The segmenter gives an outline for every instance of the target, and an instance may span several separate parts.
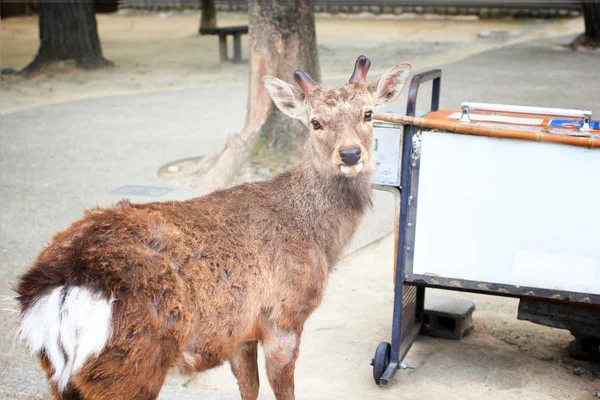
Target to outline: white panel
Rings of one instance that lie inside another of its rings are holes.
[[[596,279],[596,257],[585,257],[568,254],[553,253],[549,252],[527,251],[514,251],[513,276],[527,279],[530,276],[538,276],[540,280],[547,280],[546,276],[551,277],[561,276],[565,284],[570,285],[576,285],[582,282],[594,282]],[[569,273],[563,273],[566,269]],[[551,283],[552,279],[547,281]]]
[[[416,228],[415,253],[413,272],[417,274],[430,274],[451,278],[600,294],[600,150],[563,145],[445,133],[423,132],[422,141]]]
[[[380,126],[374,126],[374,146],[376,162],[376,172],[373,179],[374,184],[393,186],[400,186],[400,161],[401,139],[402,129],[398,127]]]

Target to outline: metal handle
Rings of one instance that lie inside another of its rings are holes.
[[[581,130],[590,130],[590,122],[592,113],[591,110],[563,109],[555,108],[537,107],[508,105],[470,102],[466,101],[461,103],[462,113],[460,120],[465,122],[470,121],[469,113],[471,109],[485,111],[490,111],[514,113],[538,115],[559,116],[563,117],[580,118],[582,121],[582,125]]]
[[[407,105],[406,115],[411,116],[416,116],[417,97],[420,85],[425,82],[433,80],[431,103],[430,111],[437,111],[439,107],[439,102],[441,83],[441,75],[442,71],[439,69],[434,69],[420,74],[414,75],[411,81],[408,98]]]

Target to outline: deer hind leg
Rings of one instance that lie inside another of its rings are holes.
[[[54,370],[45,354],[40,355],[41,364],[48,377],[53,398],[57,400],[82,400],[86,399],[101,400],[153,400],[157,398],[169,368],[160,362],[152,366],[146,362],[127,367],[122,356],[117,359],[111,356],[112,351],[105,351],[102,357],[89,361],[83,369],[75,375],[65,388],[60,388],[56,382],[51,380]],[[151,358],[154,358],[151,349],[140,349]]]
[[[249,342],[244,342],[238,346],[232,355],[230,361],[232,371],[237,379],[242,399],[243,400],[255,400],[258,398],[259,388],[259,379],[257,359],[257,355],[258,341],[251,341]]]
[[[157,310],[153,307],[144,306],[144,297],[140,296],[138,300],[122,298],[119,307],[113,313],[114,319],[117,323],[113,325],[112,337],[103,350],[95,357],[90,357],[72,380],[73,387],[81,393],[83,398],[93,400],[153,400],[157,398],[168,372],[182,356],[182,322],[178,319],[169,320],[163,315],[169,315],[168,310]],[[169,304],[164,300],[165,307]]]
[[[54,371],[50,362],[47,356],[43,353],[39,355],[41,365],[45,372],[50,383],[51,391],[53,398],[60,400],[84,400],[84,398],[80,392],[73,388],[71,384],[67,385],[67,387],[62,391],[58,389],[58,385],[54,382],[51,381]]]
[[[104,400],[153,400],[157,398],[171,365],[176,352],[172,352],[164,342],[149,340],[145,343],[136,342],[136,348],[125,349],[124,345],[106,350],[96,359],[89,362],[73,379],[73,385],[82,395],[83,399]]]
[[[269,336],[263,339],[263,344],[266,361],[266,369],[270,384],[277,400],[291,400],[295,399],[294,390],[294,377],[295,363],[298,357],[300,340],[300,334],[292,330],[274,329]]]

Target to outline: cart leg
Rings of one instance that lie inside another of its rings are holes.
[[[377,383],[381,386],[387,386],[399,367],[402,360],[419,334],[423,320],[424,310],[425,288],[421,287],[417,288],[415,321],[406,321],[411,325],[403,328],[402,323],[404,289],[405,265],[407,258],[412,256],[412,250],[407,245],[407,230],[409,214],[409,206],[413,198],[411,197],[412,167],[413,136],[417,130],[414,125],[403,125],[403,141],[401,161],[401,194],[397,200],[396,205],[399,216],[396,222],[397,230],[397,247],[394,272],[395,276],[394,307],[393,313],[392,340],[390,351],[389,364]],[[441,77],[441,70],[433,70],[426,73],[415,75],[412,79],[409,92],[406,115],[415,117],[418,90],[421,83],[433,80],[431,107],[431,111],[437,111],[439,104]],[[381,349],[385,348],[380,344]]]
[[[397,269],[394,298],[391,347],[390,362],[380,379],[379,386],[388,386],[390,381],[396,373],[399,367],[400,361],[400,347],[402,339],[401,335],[402,331],[402,303],[404,291],[403,276],[403,271],[397,271],[402,268],[397,266]]]
[[[417,287],[416,314],[416,320],[420,323],[424,322],[423,321],[424,312],[425,298],[425,289],[427,289],[423,286],[424,287]]]
[[[402,184],[401,195],[397,200],[400,211],[399,216],[400,220],[397,236],[397,251],[395,263],[395,283],[390,363],[381,377],[379,386],[387,386],[397,371],[401,362],[416,339],[421,328],[421,320],[417,317],[417,321],[411,321],[411,326],[403,327],[402,322],[404,290],[404,270],[407,253],[406,242],[406,223],[409,213],[409,198],[411,191],[411,179],[412,167],[411,163],[412,147],[412,138],[415,131],[415,126],[404,126],[402,158]],[[417,293],[417,315],[422,313],[424,301],[424,289]]]

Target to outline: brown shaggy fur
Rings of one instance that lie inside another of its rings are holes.
[[[97,357],[92,356],[70,380],[66,391],[59,393],[53,383],[53,394],[60,399],[155,399],[169,370],[176,365],[185,372],[203,371],[229,360],[244,399],[256,399],[258,394],[257,343],[261,342],[265,349],[268,376],[277,399],[293,399],[293,370],[305,321],[322,300],[328,276],[356,229],[371,200],[371,166],[366,163],[363,171],[351,177],[340,173],[337,153],[340,146],[353,144],[362,146],[365,161],[372,156],[372,124],[361,120],[365,108],[373,108],[374,96],[365,85],[351,84],[336,92],[323,89],[303,100],[307,117],[319,116],[325,129],[314,131],[308,143],[305,160],[300,166],[269,181],[242,185],[184,202],[165,202],[137,205],[124,200],[112,208],[87,210],[83,218],[53,238],[18,284],[18,299],[23,313],[41,296],[60,286],[83,286],[108,298],[114,298],[112,313],[112,336]],[[50,378],[53,369],[44,353],[38,355]]]

